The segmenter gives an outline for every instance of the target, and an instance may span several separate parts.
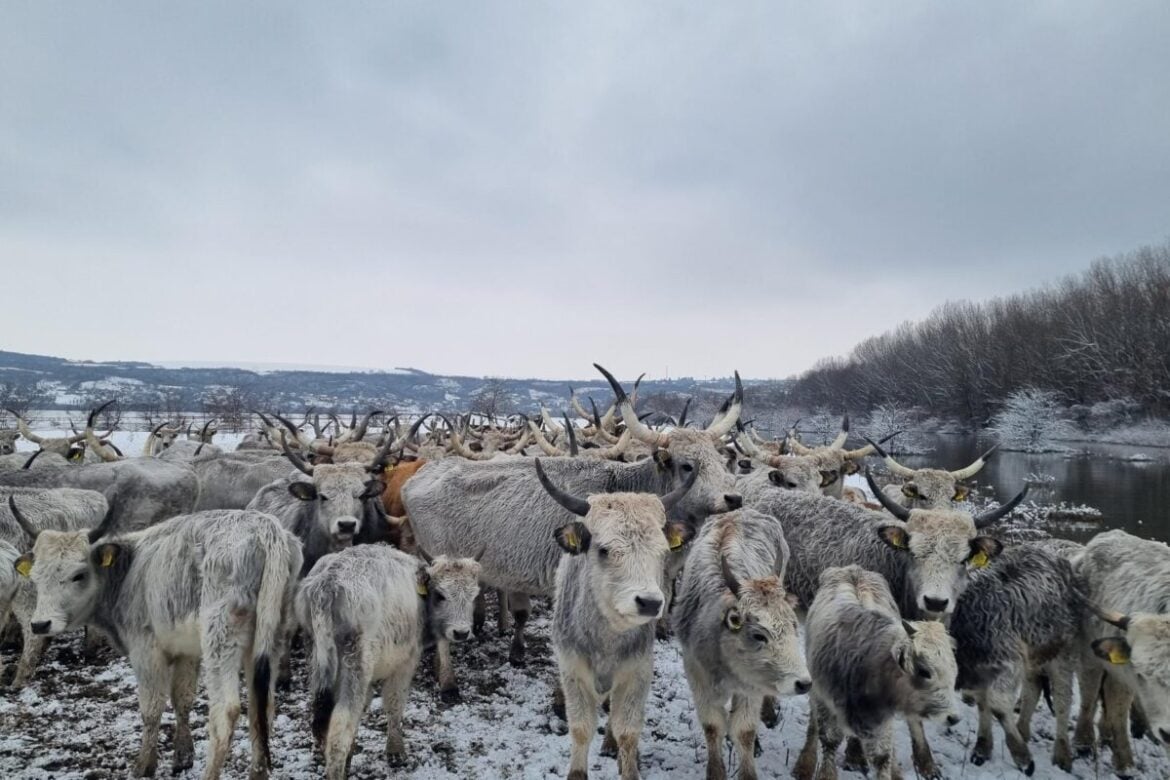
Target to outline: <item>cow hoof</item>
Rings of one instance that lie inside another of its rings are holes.
[[[762,756],[764,752],[759,739],[757,735],[754,741],[754,748],[753,746],[754,757],[758,758]],[[742,770],[741,772],[741,778],[742,776]]]
[[[657,623],[655,631],[656,639],[660,641],[669,641],[671,637],[671,631],[668,625],[664,623]]]
[[[1034,761],[1030,761],[1022,770],[1026,776],[1030,777],[1034,775],[1035,769],[1035,765]]]
[[[1083,759],[1089,759],[1093,757],[1095,753],[1095,748],[1091,745],[1076,745],[1075,747],[1076,757]]]
[[[193,767],[194,763],[194,756],[193,752],[176,752],[173,763],[173,773],[177,775]]]
[[[972,753],[970,761],[976,766],[981,766],[987,761],[987,757],[981,753]]]
[[[953,713],[947,715],[946,719],[946,723],[949,727],[953,727],[958,725],[961,721],[961,717],[958,715]]]
[[[251,768],[249,775],[249,780],[267,780],[269,776],[268,770],[265,768]]]
[[[440,698],[443,703],[450,704],[455,704],[462,703],[463,700],[459,688],[449,688],[440,691]]]
[[[599,752],[601,756],[608,758],[616,759],[618,755],[618,747],[615,740],[605,739],[602,744]]]
[[[392,768],[402,768],[406,766],[406,756],[405,752],[393,752],[386,755],[388,765]]]
[[[135,771],[135,775],[139,777],[155,777],[157,766],[156,760],[152,758],[148,761],[136,760]]]
[[[514,668],[522,669],[526,667],[525,654],[523,650],[512,650],[509,655],[509,664]]]

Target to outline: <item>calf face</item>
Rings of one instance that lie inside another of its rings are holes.
[[[352,544],[354,538],[361,530],[366,502],[380,498],[383,484],[370,478],[365,469],[355,465],[320,464],[314,468],[311,482],[296,481],[289,483],[289,492],[299,500],[314,503],[318,526],[332,539],[336,546],[343,547]]]
[[[654,456],[660,468],[672,471],[678,484],[685,483],[694,473],[696,477],[693,487],[681,501],[679,511],[684,515],[692,515],[700,518],[737,509],[742,506],[743,500],[737,489],[735,475],[728,471],[724,458],[710,434],[703,431],[676,429],[670,433],[668,449],[657,450]]]
[[[15,452],[15,441],[19,436],[19,432],[14,430],[4,430],[0,432],[0,455],[7,455]]]
[[[917,469],[912,478],[901,485],[901,493],[905,498],[907,507],[942,509],[949,508],[953,503],[965,500],[968,495],[968,488],[959,484],[952,472],[936,469]]]
[[[1002,544],[992,537],[978,536],[971,516],[962,512],[930,510],[913,510],[905,523],[882,525],[877,530],[879,537],[892,548],[912,557],[908,569],[911,588],[918,608],[925,613],[936,615],[951,614],[967,582],[969,567],[978,568],[985,566],[1003,550]]]
[[[1170,746],[1170,616],[1136,613],[1116,621],[1124,634],[1096,640],[1090,645],[1094,654],[1108,664],[1110,671],[1135,693],[1150,725],[1150,732],[1165,745]]]
[[[419,568],[419,592],[427,600],[429,625],[434,636],[454,642],[464,641],[472,635],[472,623],[475,600],[479,592],[480,564],[471,559],[461,559],[438,556],[425,568]]]
[[[33,550],[15,561],[15,571],[33,582],[36,592],[36,604],[30,624],[34,634],[51,636],[81,627],[92,613],[97,601],[103,579],[111,568],[120,563],[123,551],[117,543],[91,544],[86,532],[63,532],[44,530],[37,536]]]
[[[903,703],[904,711],[925,719],[943,717],[954,710],[954,694],[957,672],[953,641],[942,623],[931,621],[904,622],[902,626],[906,636],[904,640],[896,641],[893,646],[894,657],[908,685],[907,700]]]
[[[814,494],[820,494],[823,489],[835,483],[839,477],[839,473],[831,469],[823,469],[819,463],[812,458],[804,456],[780,456],[775,467],[768,470],[768,478],[771,483],[779,488]]]
[[[734,674],[750,687],[772,695],[797,695],[807,693],[811,686],[810,675],[799,650],[797,632],[797,621],[791,598],[785,594],[780,578],[774,576],[737,582],[725,569],[725,578],[734,598],[724,612],[720,640],[722,656]]]

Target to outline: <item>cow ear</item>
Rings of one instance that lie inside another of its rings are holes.
[[[907,482],[901,487],[901,491],[906,498],[918,498],[918,490],[916,485],[912,482]]]
[[[585,525],[580,522],[573,522],[559,528],[555,533],[555,537],[558,543],[565,552],[575,555],[587,552],[590,546],[591,534]]]
[[[93,549],[92,556],[94,564],[98,567],[103,568],[111,568],[123,553],[121,545],[114,543],[105,543],[99,545]]]
[[[991,560],[999,555],[1003,549],[1002,543],[992,537],[982,536],[970,540],[970,555],[967,562],[975,568],[984,568],[990,564]]]
[[[962,485],[957,485],[953,496],[952,500],[956,502],[961,502],[966,500],[969,494],[969,488]]]
[[[769,471],[768,476],[769,481],[775,485],[781,487],[785,487],[785,482],[783,473],[778,470],[774,469]]]
[[[824,488],[828,487],[836,482],[838,478],[838,472],[835,470],[821,470],[820,474],[821,478],[820,487]]]
[[[909,544],[910,534],[903,526],[897,525],[885,525],[877,529],[878,536],[890,547],[897,550],[906,551],[909,549]]]
[[[694,537],[694,529],[690,524],[681,522],[669,522],[664,526],[663,530],[671,550],[676,551],[680,549]]]
[[[318,496],[315,486],[311,482],[297,481],[289,483],[288,492],[294,497],[302,501],[309,501],[316,500]]]
[[[724,623],[729,630],[733,632],[737,632],[741,630],[743,626],[743,621],[742,616],[738,608],[733,607],[728,609],[724,616]]]
[[[429,590],[430,576],[425,565],[419,565],[417,569],[416,580],[416,591],[420,597],[427,597]]]
[[[1094,641],[1091,646],[1093,651],[1096,656],[1114,665],[1123,665],[1129,663],[1131,648],[1126,639],[1122,637],[1109,637]]]
[[[662,469],[668,470],[672,468],[673,464],[672,456],[668,450],[663,449],[659,449],[654,452],[653,457],[657,465]]]
[[[737,466],[745,471],[750,472],[753,467],[752,460],[745,458],[738,460]]]
[[[34,561],[34,557],[31,552],[22,555],[14,561],[14,570],[23,577],[28,578],[31,574]]]
[[[375,478],[366,482],[364,491],[360,497],[360,500],[372,500],[381,496],[385,489],[385,484],[379,479]]]
[[[860,470],[860,465],[856,462],[852,460],[847,460],[843,466],[844,472],[848,475],[857,474]]]

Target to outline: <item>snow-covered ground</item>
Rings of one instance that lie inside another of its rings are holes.
[[[390,774],[382,754],[385,736],[380,700],[375,697],[363,721],[350,774],[353,778],[411,777],[416,778],[543,778],[565,776],[569,741],[549,707],[555,670],[550,651],[547,602],[537,602],[530,626],[530,664],[524,670],[508,666],[508,639],[497,637],[490,625],[486,635],[454,650],[465,703],[442,705],[425,655],[406,712],[407,768]],[[126,776],[137,748],[140,729],[133,676],[124,660],[104,657],[90,664],[80,658],[80,639],[71,636],[50,648],[33,684],[20,694],[0,693],[0,778],[79,780]],[[656,644],[655,678],[641,743],[641,769],[645,778],[702,778],[705,773],[705,746],[694,712],[677,642]],[[274,726],[274,777],[298,780],[322,777],[323,766],[311,751],[303,653],[294,654],[292,689],[278,693],[278,716]],[[959,703],[959,725],[929,724],[928,733],[937,760],[946,777],[978,780],[1021,777],[1004,749],[997,726],[995,759],[979,768],[968,761],[976,733],[975,711]],[[788,776],[803,742],[807,719],[807,702],[802,698],[782,701],[780,725],[759,735],[764,753],[758,764],[762,777]],[[1038,778],[1067,776],[1050,763],[1054,720],[1042,706],[1035,723],[1032,745]],[[1140,778],[1170,778],[1170,762],[1161,748],[1146,740],[1135,744]],[[206,748],[206,701],[200,697],[192,716],[196,742],[196,766],[178,775],[182,780],[198,778]],[[249,748],[244,717],[237,726],[228,777],[246,777]],[[1081,758],[1074,766],[1074,778],[1111,778],[1107,750],[1098,763]],[[590,771],[597,778],[616,778],[616,761],[599,756],[600,735],[592,745]],[[167,713],[163,726],[159,776],[169,775],[173,722]],[[905,727],[898,726],[897,753],[907,778],[914,777]],[[864,775],[841,771],[842,778],[860,779]],[[9,647],[4,660],[15,660]]]

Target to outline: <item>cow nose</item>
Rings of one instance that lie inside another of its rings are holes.
[[[338,526],[339,532],[345,534],[351,534],[355,532],[356,528],[356,521],[339,521]]]
[[[1159,728],[1158,732],[1161,739],[1163,743],[1170,744],[1170,731],[1163,728]]]
[[[37,621],[31,623],[30,626],[33,634],[39,635],[43,635],[48,633],[50,626],[50,621]]]
[[[452,640],[457,642],[461,642],[466,640],[470,635],[470,630],[452,630]]]
[[[724,499],[728,507],[732,510],[734,510],[742,507],[743,503],[743,499],[741,495],[737,494],[725,494]]]
[[[655,617],[658,615],[663,602],[661,599],[653,598],[646,598],[639,596],[634,598],[640,615]]]
[[[800,679],[796,681],[794,686],[796,694],[801,695],[808,693],[812,686],[812,682],[809,680]]]
[[[949,602],[949,599],[941,599],[929,597],[925,597],[923,599],[925,607],[928,611],[940,613],[944,612]]]

